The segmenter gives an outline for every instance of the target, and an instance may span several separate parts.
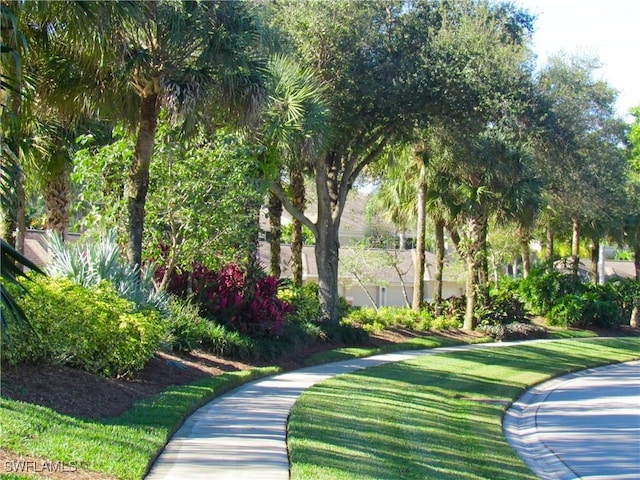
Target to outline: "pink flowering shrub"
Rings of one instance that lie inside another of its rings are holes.
[[[201,265],[194,265],[191,272],[183,271],[172,275],[168,288],[169,292],[182,298],[192,298],[199,306],[201,315],[226,325],[239,332],[257,336],[276,336],[281,333],[286,322],[287,315],[293,311],[293,306],[277,297],[279,282],[275,277],[269,276],[261,277],[251,284],[247,283],[246,275],[237,264],[230,264],[219,271],[214,272]]]

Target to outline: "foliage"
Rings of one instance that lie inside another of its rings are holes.
[[[572,293],[564,296],[551,309],[547,316],[547,320],[550,325],[568,327],[589,328],[593,327],[602,328],[612,328],[622,325],[628,324],[634,306],[640,297],[640,283],[636,281],[627,280],[610,282],[603,285],[586,285],[584,291],[580,293]]]
[[[521,324],[526,324],[530,323],[529,315],[524,303],[508,288],[499,288],[491,291],[487,304],[477,308],[475,313],[478,319],[478,325],[507,325],[515,322]]]
[[[296,323],[313,322],[321,322],[321,314],[320,303],[318,297],[318,285],[314,282],[309,282],[301,287],[297,287],[293,284],[285,283],[278,293],[278,298],[293,306],[293,311],[288,314],[287,321]]]
[[[258,147],[242,143],[239,137],[222,130],[210,137],[202,131],[188,139],[184,138],[178,127],[172,126],[163,114],[157,133],[158,144],[154,154],[155,161],[150,165],[150,185],[145,210],[146,218],[144,259],[163,260],[166,265],[187,265],[196,260],[212,269],[220,268],[229,262],[247,260],[247,248],[257,227],[255,220],[267,184],[260,180],[260,164],[257,159],[262,150]],[[87,140],[87,147],[76,155],[76,164],[73,178],[79,191],[77,213],[81,218],[81,225],[93,231],[116,228],[122,236],[126,230],[126,200],[124,181],[121,172],[128,168],[134,155],[134,144],[122,127],[116,127],[112,144],[97,149]]]
[[[122,298],[109,282],[103,281],[88,288],[78,285],[67,279],[50,279],[32,276],[34,295],[19,295],[19,302],[31,321],[33,333],[17,325],[11,325],[12,342],[3,348],[3,356],[9,363],[28,362],[49,362],[69,365],[106,376],[128,376],[142,368],[159,347],[164,328],[155,310],[137,311],[132,303]]]
[[[133,302],[137,311],[154,308],[164,314],[167,310],[168,297],[166,293],[157,291],[152,282],[153,269],[149,268],[142,271],[136,266],[129,266],[123,259],[121,250],[114,231],[110,231],[94,242],[90,240],[84,245],[80,243],[75,244],[63,243],[59,235],[52,233],[48,237],[49,248],[52,259],[46,270],[54,278],[66,278],[79,285],[86,287],[98,286],[103,280],[110,282],[121,297]]]
[[[43,274],[40,268],[32,262],[3,239],[0,239],[0,262],[2,283],[0,283],[1,307],[0,325],[1,335],[0,341],[9,341],[9,324],[12,323],[28,327],[29,323],[28,318],[25,313],[15,299],[7,285],[13,285],[24,293],[29,293],[24,280],[27,280],[23,273],[22,268],[26,267],[39,274]]]
[[[168,291],[184,299],[191,298],[198,307],[202,316],[242,333],[260,337],[274,337],[280,334],[286,322],[286,317],[292,310],[292,306],[278,298],[278,280],[269,276],[263,276],[250,283],[245,274],[237,264],[230,264],[215,272],[199,264],[194,264],[191,270],[173,274],[168,285]],[[158,275],[163,275],[163,270],[159,269]]]
[[[585,286],[576,275],[564,274],[556,270],[548,272],[542,268],[538,268],[531,271],[530,275],[519,283],[518,289],[518,293],[532,313],[536,314],[545,315],[565,296],[571,294],[579,294],[584,291]]]
[[[454,296],[445,299],[439,303],[429,303],[425,306],[436,320],[435,328],[442,328],[437,325],[444,324],[453,327],[461,327],[463,323],[466,306],[466,296]]]
[[[439,310],[429,304],[418,312],[409,308],[399,307],[381,307],[377,310],[367,307],[353,309],[342,321],[348,324],[358,325],[368,332],[378,332],[390,328],[403,328],[420,331],[454,328],[459,327],[459,320],[455,314],[448,315],[450,306],[455,304],[455,300],[449,300],[449,307],[444,306]]]
[[[292,242],[293,222],[282,225],[282,243],[286,244],[290,244]],[[302,229],[303,245],[311,245],[315,244],[315,238],[310,229],[306,225],[302,225]]]
[[[515,322],[509,323],[496,323],[498,324],[482,323],[479,324],[477,330],[488,335],[497,341],[526,340],[540,338],[545,338],[548,336],[547,332],[543,327],[529,323]]]
[[[163,342],[169,350],[183,352],[187,352],[201,347],[203,343],[203,339],[207,332],[208,322],[199,315],[198,307],[188,301],[172,296],[168,303],[168,315],[166,319],[166,334]]]

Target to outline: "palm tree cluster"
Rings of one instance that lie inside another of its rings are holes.
[[[30,198],[45,198],[47,228],[64,236],[73,220],[70,207],[91,187],[113,195],[123,204],[127,256],[131,265],[141,266],[150,259],[145,246],[153,237],[147,233],[149,189],[162,189],[163,178],[152,178],[154,162],[199,161],[193,175],[217,176],[201,160],[220,151],[220,131],[230,132],[256,162],[255,177],[236,181],[268,196],[272,235],[272,274],[280,275],[279,220],[284,207],[293,216],[293,281],[302,282],[302,225],[314,234],[320,298],[325,320],[338,321],[338,232],[348,193],[363,173],[381,180],[381,207],[401,231],[417,226],[418,254],[414,308],[423,303],[424,235],[427,213],[436,226],[439,266],[444,254],[443,236],[447,230],[468,266],[468,328],[473,328],[472,314],[476,300],[483,301],[488,283],[487,238],[491,222],[516,222],[525,265],[529,265],[527,247],[537,228],[544,227],[551,237],[570,221],[576,235],[587,235],[595,244],[602,238],[624,238],[623,218],[631,209],[622,179],[626,179],[625,123],[614,115],[615,93],[606,83],[594,80],[595,64],[590,60],[558,57],[536,73],[530,46],[535,17],[513,4],[471,0],[452,3],[438,0],[377,0],[369,2],[259,1],[178,1],[15,2],[2,0],[1,136],[2,140],[2,238],[21,250],[26,223],[25,211]],[[80,156],[106,158],[96,186],[87,177],[74,182]],[[312,179],[318,204],[315,220],[306,215],[305,177]],[[170,180],[195,196],[212,195],[201,182],[196,189],[184,188],[188,175]],[[152,222],[165,233],[176,227],[176,215]],[[180,242],[165,241],[163,248],[172,248],[172,268],[179,265]],[[213,227],[192,222],[192,235],[214,236]],[[246,216],[257,219],[260,205],[248,200]],[[231,249],[251,248],[237,240]],[[89,137],[93,143],[88,151],[83,143]]]

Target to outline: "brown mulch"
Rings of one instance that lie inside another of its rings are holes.
[[[107,378],[65,366],[23,364],[16,366],[0,365],[0,396],[48,407],[62,414],[93,419],[104,419],[120,415],[132,407],[136,401],[150,397],[173,385],[185,385],[207,376],[215,376],[230,371],[246,370],[259,365],[224,359],[202,351],[194,351],[189,354],[175,354],[159,353],[149,361],[145,368],[131,379],[119,379]],[[286,355],[269,364],[276,365],[287,371],[303,367],[305,359],[316,353],[341,347],[335,344],[319,344],[294,354]],[[399,343],[424,333],[397,328],[388,330],[372,336],[371,343],[373,347],[393,343]],[[461,338],[473,335],[458,329],[437,333],[450,338]]]

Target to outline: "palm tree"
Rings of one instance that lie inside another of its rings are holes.
[[[288,202],[300,211],[304,211],[305,201],[304,175],[311,158],[317,155],[328,132],[328,112],[324,98],[325,92],[311,69],[301,67],[290,58],[283,56],[275,56],[268,62],[267,73],[267,86],[268,98],[264,105],[263,114],[264,121],[262,141],[266,148],[267,163],[271,164],[277,172],[269,197],[269,206],[271,226],[271,273],[279,272],[280,246],[279,217],[282,212],[282,201]],[[296,285],[302,285],[302,227],[299,221],[294,220],[292,240],[292,266],[293,280]],[[289,182],[287,195],[281,181],[286,179],[288,173]]]
[[[53,2],[32,1],[11,4],[11,17],[21,33],[7,37],[14,50],[22,49],[20,66],[9,93],[6,97],[12,108],[8,115],[3,111],[3,134],[16,153],[25,173],[33,179],[30,183],[44,192],[48,215],[47,227],[65,233],[69,220],[70,151],[78,124],[95,115],[96,97],[104,93],[96,82],[103,61],[108,63],[112,50],[107,47],[115,27],[136,16],[141,9],[133,2]],[[24,208],[16,210],[19,232],[24,232]],[[3,54],[3,70],[14,66],[16,62],[6,62]],[[16,182],[19,195],[23,187],[22,182]]]
[[[129,222],[128,256],[131,264],[141,264],[145,206],[149,180],[149,167],[153,156],[155,133],[161,108],[165,106],[177,115],[190,117],[190,123],[205,122],[213,130],[217,121],[228,121],[230,117],[249,119],[256,113],[261,102],[260,81],[257,71],[260,61],[258,54],[258,28],[246,2],[184,2],[159,1],[147,4],[146,16],[140,25],[122,31],[119,45],[125,62],[122,66],[121,85],[130,85],[139,112],[133,123],[137,129],[134,157],[127,183]]]
[[[22,98],[21,85],[22,79],[21,64],[26,49],[23,35],[14,11],[3,2],[0,6],[0,26],[3,35],[0,40],[0,109],[0,117],[3,121],[3,128],[0,134],[0,207],[3,217],[13,217],[20,199],[20,186],[22,182],[22,174],[18,156],[5,140],[7,134],[15,124],[12,120],[6,130],[5,120],[16,118]],[[2,279],[0,286],[1,307],[0,312],[0,340],[7,341],[9,322],[29,324],[24,313],[7,287],[9,283],[27,291],[21,278],[24,266],[36,272],[43,273],[40,269],[4,238],[12,238],[3,236],[0,240],[0,275]]]

